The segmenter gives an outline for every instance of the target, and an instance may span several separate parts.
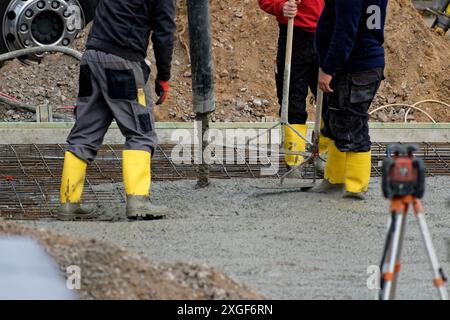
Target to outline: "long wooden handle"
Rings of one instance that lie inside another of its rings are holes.
[[[316,148],[318,152],[318,146],[321,132],[322,122],[323,105],[324,101],[324,92],[318,87],[317,95],[316,100],[316,110],[315,121],[314,132],[313,143],[315,144],[315,148]]]
[[[283,85],[283,97],[281,115],[281,121],[283,124],[288,123],[289,99],[290,88],[291,70],[292,52],[293,40],[294,22],[294,18],[290,18],[288,22],[287,33],[286,49],[285,64],[284,76]],[[294,2],[294,0],[290,0],[290,2]]]

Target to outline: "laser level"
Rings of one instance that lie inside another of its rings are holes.
[[[387,149],[387,156],[383,163],[382,187],[384,197],[391,199],[394,197],[399,197],[409,195],[411,195],[419,199],[423,198],[425,191],[425,166],[423,160],[419,158],[416,158],[414,153],[420,149],[415,145],[403,145],[397,144],[395,145],[390,145]]]
[[[425,166],[423,160],[416,157],[415,154],[419,149],[417,145],[401,145],[397,144],[387,147],[387,156],[383,163],[382,189],[384,197],[391,200],[390,208],[391,218],[386,241],[384,247],[380,269],[382,269],[380,299],[385,300],[390,300],[395,299],[396,287],[401,267],[401,255],[405,233],[407,217],[411,206],[417,219],[428,256],[433,274],[433,282],[439,293],[441,300],[448,300],[448,293],[445,284],[447,280],[439,263],[427,224],[422,203],[420,199],[423,198],[425,191]]]

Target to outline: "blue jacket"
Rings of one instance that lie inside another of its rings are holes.
[[[334,75],[340,72],[354,72],[363,71],[379,67],[384,67],[385,63],[385,55],[383,46],[384,40],[384,28],[386,17],[387,4],[388,0],[325,0],[325,7],[319,22],[316,37],[316,44],[320,59],[321,68],[326,74]]]

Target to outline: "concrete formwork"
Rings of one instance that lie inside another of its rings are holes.
[[[427,123],[413,124],[397,123],[370,123],[372,140],[379,143],[394,142],[415,143],[419,142],[442,143],[450,142],[450,123],[429,124]],[[74,123],[65,122],[63,123],[0,123],[0,144],[64,144],[67,137]],[[158,135],[160,144],[177,144],[180,137],[185,136],[192,135],[194,131],[194,123],[175,123],[165,122],[156,124],[156,128]],[[210,128],[222,131],[236,129],[242,129],[241,135],[247,135],[249,130],[255,130],[262,131],[269,129],[275,125],[275,123],[213,123]],[[121,144],[124,140],[117,125],[113,123],[104,141],[107,144]],[[274,129],[271,133],[279,133],[279,129]],[[307,135],[311,136],[311,129]],[[311,123],[310,128],[314,127]]]

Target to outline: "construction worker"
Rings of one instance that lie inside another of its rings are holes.
[[[155,131],[152,94],[148,82],[150,75],[150,67],[145,63],[150,35],[152,41],[157,70],[155,90],[159,99],[156,104],[162,104],[168,95],[175,29],[175,0],[100,0],[82,59],[80,69],[79,92],[76,107],[76,122],[67,140],[68,146],[65,156],[61,185],[61,205],[58,212],[58,218],[64,220],[91,219],[96,213],[80,206],[87,165],[94,160],[112,121],[115,120],[126,140],[123,155],[123,178],[127,199],[126,213],[128,218],[162,218],[167,212],[167,208],[155,206],[148,200],[151,182],[151,158],[157,143]]]
[[[303,136],[307,136],[307,124],[308,114],[306,109],[307,105],[308,88],[315,96],[317,92],[317,85],[319,66],[319,59],[315,49],[315,36],[316,26],[324,6],[324,0],[297,0],[293,1],[281,0],[258,0],[260,8],[271,15],[275,15],[279,24],[279,31],[276,80],[277,94],[280,106],[283,101],[283,89],[287,35],[287,27],[288,19],[294,18],[294,30],[289,103],[288,122]],[[298,153],[305,152],[306,144],[290,127],[285,126],[284,150]],[[285,155],[285,161],[289,169],[300,165],[305,159],[299,155]],[[328,139],[321,135],[320,144],[320,154],[324,153],[327,149]]]
[[[317,48],[320,56],[320,65],[319,86],[328,95],[328,116],[327,131],[332,141],[329,145],[328,157],[325,169],[325,179],[315,192],[329,192],[335,190],[345,189],[344,197],[364,199],[369,184],[371,171],[371,143],[368,124],[369,119],[368,110],[381,83],[384,78],[385,54],[383,46],[384,40],[384,28],[386,16],[387,0],[326,0],[324,11],[320,19],[316,35]]]

